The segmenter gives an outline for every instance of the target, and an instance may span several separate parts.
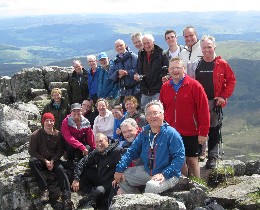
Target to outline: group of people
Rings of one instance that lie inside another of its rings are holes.
[[[236,82],[234,73],[226,61],[215,53],[216,44],[214,36],[204,35],[199,41],[195,28],[190,26],[183,30],[185,46],[178,45],[176,32],[172,30],[165,31],[165,39],[169,47],[166,52],[155,43],[152,35],[137,33],[131,35],[132,42],[138,50],[138,55],[132,52],[123,40],[119,39],[115,41],[116,58],[110,61],[105,51],[98,54],[99,66],[94,55],[86,56],[90,69],[85,70],[79,60],[73,61],[74,71],[68,81],[68,102],[62,98],[61,90],[55,87],[51,92],[52,101],[44,107],[42,114],[42,121],[43,127],[33,133],[29,144],[30,166],[35,175],[39,187],[42,191],[41,201],[48,201],[49,191],[42,170],[48,170],[56,173],[61,191],[64,209],[71,209],[73,205],[70,198],[71,189],[76,192],[80,190],[86,195],[80,205],[88,203],[98,208],[108,209],[112,194],[119,193],[141,193],[144,185],[144,192],[160,193],[174,186],[178,181],[180,175],[200,177],[199,156],[204,154],[208,146],[208,159],[206,163],[206,168],[211,169],[215,167],[218,156],[218,147],[222,122],[220,114],[234,90]],[[60,159],[62,155],[67,161],[66,167],[74,170],[73,180],[69,180]]]

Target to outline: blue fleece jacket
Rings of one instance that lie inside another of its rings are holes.
[[[152,176],[159,173],[162,173],[166,179],[172,178],[173,176],[178,177],[181,175],[181,169],[184,163],[185,157],[185,152],[183,142],[181,137],[179,133],[167,123],[165,123],[161,126],[160,131],[155,140],[154,149],[154,154],[155,158],[153,162],[153,168],[151,171],[148,167],[148,163],[151,153],[150,145],[149,141],[152,141],[154,136],[150,130],[150,125],[146,125],[141,132],[133,142],[131,146],[127,151],[122,157],[116,168],[116,172],[123,172],[127,168],[131,161],[136,159],[140,157],[144,163],[145,170],[148,174]]]

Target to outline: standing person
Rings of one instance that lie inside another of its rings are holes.
[[[111,108],[115,103],[116,99],[118,98],[119,90],[119,85],[115,82],[109,78],[110,61],[106,53],[105,52],[101,52],[98,57],[101,68],[102,67],[99,71],[98,82],[98,90],[97,92],[98,98],[105,98],[108,102]]]
[[[118,145],[118,141],[112,144],[109,144],[109,141],[106,135],[102,133],[97,133],[95,137],[95,141],[97,148],[88,155],[83,158],[76,166],[74,172],[74,180],[72,184],[73,191],[78,192],[76,191],[82,190],[87,196],[80,200],[78,208],[86,205],[87,204],[91,205],[95,208],[108,210],[108,199],[112,186],[113,176],[115,172],[115,168],[120,159],[121,155],[121,149]]]
[[[137,70],[137,55],[129,50],[124,41],[120,39],[118,39],[115,43],[115,49],[117,53],[116,58],[111,63],[109,73],[111,81],[112,80],[118,84],[120,88],[120,102],[122,103],[124,99],[125,96],[132,95],[137,96],[135,97],[140,98],[140,91],[139,84],[134,79],[134,74],[136,74]]]
[[[95,118],[98,116],[98,112],[96,108],[94,108],[92,102],[91,104],[91,100],[88,99],[83,101],[81,107],[82,115],[89,120],[91,127],[92,129],[93,127]]]
[[[180,56],[180,57],[183,61],[185,65],[185,70],[186,68],[187,73],[190,77],[194,78],[194,70],[196,69],[196,65],[193,63],[197,60],[203,56],[202,53],[200,45],[200,42],[198,38],[197,33],[194,27],[192,26],[187,26],[183,31],[183,35],[185,42],[185,46],[183,50],[181,51]]]
[[[87,71],[88,75],[88,84],[90,100],[92,99],[94,106],[98,98],[97,92],[98,94],[98,79],[99,75],[100,67],[98,69],[96,58],[94,55],[90,55],[88,56],[87,57],[87,61],[90,67]]]
[[[116,183],[118,183],[125,194],[141,194],[137,186],[146,185],[145,190],[146,193],[160,193],[174,186],[178,181],[178,179],[181,174],[181,168],[184,162],[184,148],[181,137],[177,131],[168,124],[163,122],[164,118],[164,114],[163,105],[158,101],[152,101],[145,106],[145,114],[149,125],[145,126],[140,134],[136,138],[116,166],[116,172],[114,176]],[[131,167],[127,168],[131,162],[140,157],[144,164],[143,166]]]
[[[178,46],[177,39],[177,35],[175,31],[173,30],[166,30],[165,33],[165,40],[167,43],[169,47],[167,51],[166,50],[166,55],[169,61],[171,58],[178,57],[179,57],[180,53],[184,47],[185,46],[179,45]]]
[[[143,50],[142,37],[142,33],[138,32],[137,33],[133,33],[131,36],[131,39],[133,44],[136,48],[138,51],[138,53]]]
[[[37,184],[40,189],[42,193],[41,198],[40,198],[42,202],[47,202],[49,199],[49,192],[47,184],[44,178],[43,171],[47,171],[55,173],[57,177],[59,186],[62,193],[62,197],[63,201],[64,209],[68,210],[72,209],[73,204],[71,201],[70,184],[68,178],[62,165],[60,159],[63,154],[63,141],[62,136],[60,132],[54,128],[55,119],[53,114],[46,112],[42,117],[42,121],[43,127],[33,132],[30,139],[28,151],[30,155],[29,165],[35,177]]]
[[[200,145],[206,142],[209,129],[210,120],[207,96],[201,84],[184,73],[185,71],[185,65],[181,59],[177,57],[178,58],[172,58],[169,63],[169,72],[171,79],[163,84],[160,94],[160,100],[163,104],[165,112],[165,120],[181,134],[185,148],[186,162],[188,166],[190,176],[200,177],[200,168],[198,160]],[[184,165],[183,174],[187,176],[188,172]]]
[[[226,104],[228,99],[232,94],[235,88],[236,80],[234,73],[228,63],[223,59],[219,56],[216,56],[215,51],[216,45],[214,37],[209,35],[203,35],[200,42],[203,55],[203,58],[199,62],[195,72],[195,78],[201,83],[205,90],[207,97],[209,105],[210,113],[210,125],[208,143],[208,159],[206,163],[206,168],[211,169],[215,167],[218,156],[218,145],[220,141],[220,129],[222,125],[221,115],[222,109]]]
[[[71,76],[69,77],[67,90],[69,102],[70,105],[74,103],[80,103],[80,104],[86,99],[89,97],[88,82],[88,78],[87,71],[83,68],[80,60],[74,60],[73,63],[74,70]]]
[[[168,61],[166,56],[163,52],[163,49],[154,43],[154,38],[151,34],[146,34],[142,37],[143,49],[138,56],[138,63],[137,74],[134,75],[134,79],[137,81],[140,81],[141,95],[142,93],[141,100],[141,106],[143,110],[146,104],[153,100],[158,100],[161,87],[164,79],[167,73],[163,71],[163,66],[168,66]]]
[[[127,96],[126,98],[125,96],[124,105],[125,103],[126,112],[125,119],[132,118],[137,122],[138,126],[139,127],[141,128],[147,124],[145,117],[141,112],[137,110],[138,104],[138,103],[137,99],[133,96]]]
[[[93,149],[95,149],[96,145],[95,145],[93,132],[91,128],[90,123],[82,114],[81,108],[81,104],[77,103],[75,103],[71,105],[71,115],[69,115],[63,120],[61,130],[64,140],[65,138],[66,144],[65,146],[67,154],[67,158],[70,164],[73,166],[74,162],[76,162],[80,159],[85,156]]]
[[[97,104],[97,109],[99,113],[99,115],[95,118],[94,123],[93,129],[94,135],[101,132],[102,133],[104,133],[107,137],[112,138],[113,138],[114,120],[114,118],[112,113],[109,109],[108,111],[108,102],[104,99],[98,99]]]
[[[48,112],[52,113],[54,115],[55,119],[54,127],[58,130],[60,130],[62,122],[65,118],[70,112],[70,107],[66,100],[62,97],[62,93],[61,89],[57,88],[53,88],[51,92],[51,99],[50,103],[46,104],[44,108],[43,107],[42,115]]]

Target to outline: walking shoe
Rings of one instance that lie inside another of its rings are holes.
[[[79,201],[77,208],[81,208],[87,205],[91,205],[92,201],[93,201],[91,193],[90,195],[88,195],[84,197],[80,200]]]
[[[71,199],[66,199],[64,200],[63,201],[63,209],[66,210],[73,210],[74,208],[73,201],[72,203]]]
[[[40,199],[43,203],[44,201],[44,203],[49,201],[49,192],[47,189],[43,191]]]
[[[216,167],[217,158],[215,157],[209,157],[206,163],[206,169],[212,169]]]

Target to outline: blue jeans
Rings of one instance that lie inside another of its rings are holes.
[[[145,106],[150,102],[153,100],[159,100],[160,93],[157,93],[151,96],[147,96],[149,95],[142,94],[141,99],[141,107],[144,111],[145,110]]]

